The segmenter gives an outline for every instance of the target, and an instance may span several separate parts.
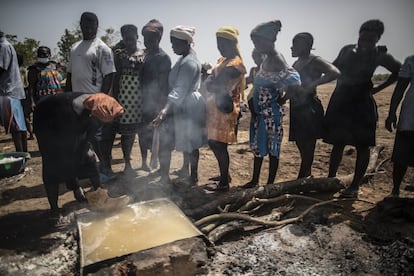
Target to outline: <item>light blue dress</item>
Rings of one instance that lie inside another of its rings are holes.
[[[203,97],[198,91],[200,85],[201,71],[201,64],[198,59],[195,52],[191,49],[188,55],[179,59],[173,67],[169,75],[169,87],[170,91],[167,99],[173,104],[174,118],[175,142],[176,151],[186,152],[190,152],[201,147],[205,142],[205,102]]]
[[[278,72],[268,72],[260,68],[256,75],[254,80],[253,101],[254,112],[257,116],[252,116],[250,127],[250,146],[253,152],[256,157],[263,157],[269,154],[278,158],[280,153],[280,147],[283,135],[283,130],[282,121],[283,113],[282,106],[278,103],[283,89],[289,86],[300,85],[300,77],[296,70],[290,67]]]

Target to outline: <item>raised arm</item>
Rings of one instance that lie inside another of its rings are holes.
[[[332,81],[336,79],[340,76],[340,72],[338,68],[332,64],[319,57],[315,57],[314,63],[315,69],[322,73],[323,75],[306,86],[305,88],[313,89],[320,85],[331,82]]]
[[[111,94],[111,91],[113,83],[114,77],[114,73],[108,73],[110,74],[105,75],[103,79],[102,87],[101,88],[101,92],[105,93],[106,94]]]
[[[375,94],[394,83],[398,78],[398,74],[402,64],[391,55],[387,53],[385,53],[380,59],[380,63],[378,63],[392,73],[390,75],[387,79],[387,80],[372,89],[372,94]]]
[[[71,73],[68,72],[67,74],[66,81],[65,92],[71,92],[72,90],[72,84],[71,77]]]
[[[410,79],[408,78],[399,77],[398,80],[397,84],[394,90],[391,100],[388,116],[385,121],[385,126],[388,131],[392,132],[393,128],[395,129],[396,127],[397,121],[397,117],[396,112],[399,105],[403,97],[404,93],[408,86],[410,82]]]

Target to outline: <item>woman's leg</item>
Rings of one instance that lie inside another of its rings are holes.
[[[174,129],[165,125],[159,128],[160,133],[159,138],[159,150],[158,155],[160,168],[159,169],[159,173],[161,177],[161,182],[166,183],[170,183],[170,179],[169,175],[171,159],[172,149],[172,145],[174,145]]]
[[[153,131],[149,129],[148,125],[143,125],[138,128],[137,133],[139,138],[138,140],[140,149],[141,157],[141,163],[142,161],[141,169],[145,171],[150,171],[150,169],[147,162],[148,152],[151,148],[152,147]]]
[[[401,183],[406,173],[408,167],[407,165],[403,165],[396,162],[394,162],[393,167],[393,188],[391,194],[393,196],[399,196],[400,186]]]
[[[358,146],[356,147],[357,153],[356,164],[355,168],[354,177],[352,182],[349,188],[353,190],[358,190],[359,187],[366,172],[368,165],[369,161],[370,151],[368,146]]]
[[[316,140],[311,140],[309,141],[296,141],[296,144],[299,150],[301,158],[301,162],[300,169],[298,175],[298,179],[311,176],[312,165],[314,158],[314,153],[316,142]]]
[[[274,183],[278,168],[279,160],[279,158],[275,156],[271,156],[270,154],[269,159],[269,174],[267,184],[272,184]]]
[[[330,156],[329,168],[329,172],[328,177],[336,177],[337,171],[340,163],[342,159],[344,147],[346,147],[343,145],[333,145],[333,147]]]
[[[217,160],[219,165],[220,175],[220,180],[218,186],[223,187],[228,187],[229,185],[229,159],[228,148],[227,150],[228,145],[225,143],[212,140],[209,140],[209,145],[213,152]]]
[[[26,131],[20,131],[16,129],[12,130],[11,129],[11,133],[12,137],[16,152],[27,152],[27,135]]]
[[[260,173],[263,160],[263,157],[254,157],[253,175],[251,181],[243,185],[242,188],[251,188],[257,186],[259,181]]]
[[[130,170],[132,169],[131,162],[131,154],[135,138],[135,134],[131,135],[121,135],[121,145],[125,166],[124,171]]]
[[[197,148],[196,150],[192,150],[194,151],[190,154],[190,163],[191,169],[190,180],[192,185],[196,184],[198,181],[198,171],[199,155],[199,151]]]
[[[181,177],[188,177],[190,173],[189,169],[191,158],[191,154],[193,153],[183,152],[183,161],[182,168],[178,171],[178,175]]]

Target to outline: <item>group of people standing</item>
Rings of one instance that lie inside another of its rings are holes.
[[[295,141],[301,155],[301,165],[297,178],[310,177],[316,141],[319,137],[333,146],[330,156],[328,177],[335,177],[346,145],[356,146],[357,154],[354,176],[351,185],[341,192],[341,197],[356,197],[369,161],[369,147],[375,146],[375,135],[378,117],[376,104],[373,96],[396,81],[400,73],[400,80],[393,95],[387,125],[390,131],[397,121],[395,113],[409,82],[407,78],[412,70],[409,59],[400,72],[401,63],[388,53],[386,46],[376,46],[384,31],[384,24],[377,19],[364,22],[361,26],[357,43],[344,46],[332,64],[312,54],[313,38],[310,33],[300,33],[294,36],[292,46],[292,56],[298,58],[291,68],[287,65],[282,55],[275,50],[274,44],[281,27],[280,21],[269,22],[258,25],[251,33],[251,38],[255,47],[252,57],[259,66],[250,74],[254,74],[253,91],[248,95],[250,109],[252,114],[250,133],[250,145],[255,156],[252,180],[243,186],[247,188],[257,186],[263,157],[269,153],[269,175],[267,183],[273,183],[277,169],[283,132],[282,125],[283,105],[287,98],[290,102],[290,126],[289,141]],[[398,195],[401,181],[408,167],[413,165],[413,148],[411,139],[413,118],[407,110],[412,98],[410,90],[407,94],[403,108],[393,154],[394,170],[393,178],[394,186],[392,195]],[[325,114],[322,105],[316,94],[316,86],[335,80],[337,81]],[[374,87],[372,80],[373,74],[380,65],[391,73],[387,80]],[[262,55],[260,60],[258,54]]]
[[[240,100],[247,82],[254,85],[247,98],[251,114],[249,143],[254,156],[252,179],[241,187],[250,188],[258,185],[263,158],[269,155],[269,172],[267,184],[275,183],[283,134],[282,122],[285,102],[290,101],[290,127],[289,140],[296,142],[302,160],[297,178],[310,177],[316,141],[321,138],[333,146],[330,158],[329,177],[336,176],[345,145],[356,146],[357,154],[354,178],[351,185],[340,194],[345,197],[355,197],[368,164],[370,146],[375,145],[375,133],[378,116],[373,95],[390,85],[400,76],[391,104],[387,127],[390,131],[397,121],[396,110],[408,85],[413,77],[412,58],[408,58],[401,71],[401,64],[388,53],[386,47],[376,45],[384,31],[383,22],[371,19],[361,25],[358,43],[343,47],[333,64],[312,54],[313,36],[305,32],[295,35],[292,42],[292,56],[298,58],[291,67],[276,49],[275,44],[282,25],[278,20],[259,24],[249,33],[254,46],[252,56],[258,67],[252,69],[248,78],[238,44],[238,30],[231,26],[220,27],[216,32],[217,46],[221,56],[202,85],[208,92],[202,95],[199,91],[202,67],[193,48],[195,27],[179,25],[169,31],[173,52],[181,58],[172,66],[170,58],[159,46],[164,30],[159,20],[152,19],[140,30],[144,40],[145,49],[137,48],[138,28],[132,23],[121,27],[122,41],[111,49],[97,37],[98,19],[94,13],[84,12],[80,22],[83,39],[72,46],[67,72],[66,91],[72,93],[61,93],[72,107],[73,116],[83,114],[85,108],[99,120],[86,123],[81,130],[74,123],[72,132],[78,132],[77,144],[71,144],[71,152],[66,149],[64,154],[73,154],[72,163],[64,166],[76,168],[90,158],[90,152],[84,141],[90,141],[99,159],[99,180],[96,169],[83,175],[93,176],[95,189],[99,188],[103,177],[112,178],[111,153],[116,132],[120,134],[126,174],[131,171],[131,152],[138,133],[142,164],[141,169],[149,171],[148,150],[159,157],[159,170],[151,173],[161,176],[160,182],[170,183],[170,166],[172,149],[183,152],[183,166],[177,173],[194,185],[198,182],[199,148],[208,143],[218,162],[220,175],[212,178],[218,183],[208,189],[228,192],[230,182],[228,145],[235,142],[240,109]],[[395,174],[393,195],[398,195],[399,186],[408,166],[413,166],[414,149],[411,145],[413,129],[412,114],[412,88],[407,94],[399,127],[393,157]],[[58,170],[79,201],[86,199],[76,180],[81,175],[75,170]],[[316,94],[317,86],[338,79],[326,112]],[[57,175],[47,166],[55,168],[58,164],[43,161],[43,176],[46,187],[57,185]],[[374,87],[371,79],[378,65],[392,72],[386,81]],[[57,191],[47,194],[53,208],[57,208]],[[107,96],[115,98],[123,110],[114,112],[114,104],[108,101]],[[42,153],[51,145],[38,141],[43,159],[49,158]],[[69,128],[62,119],[55,127]],[[104,97],[88,98],[92,94],[103,94]],[[41,116],[53,116],[44,110]],[[86,116],[75,119],[85,122]]]

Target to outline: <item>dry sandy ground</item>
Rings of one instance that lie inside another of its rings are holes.
[[[288,226],[281,229],[262,229],[244,234],[233,235],[216,245],[207,270],[209,274],[286,275],[410,275],[414,272],[414,227],[412,222],[402,217],[387,218],[378,213],[374,205],[356,201],[345,204],[342,209],[321,208],[308,216],[303,223]],[[30,140],[29,147],[32,157],[28,162],[25,172],[19,175],[0,180],[0,275],[20,274],[43,275],[76,275],[79,268],[79,261],[74,227],[58,229],[52,227],[48,218],[48,205],[41,179],[41,160],[35,140]],[[233,190],[250,180],[253,158],[248,146],[248,124],[250,117],[248,112],[242,116],[237,144],[229,146],[231,163],[230,168]],[[147,177],[147,172],[137,170],[133,178],[120,175],[116,180],[105,185],[113,195],[128,194],[136,201],[161,196],[168,196],[181,205],[178,192],[158,195],[151,189],[152,182]],[[359,198],[375,203],[382,201],[391,191],[392,164],[386,160],[381,167],[381,171],[373,176],[370,181],[362,186]],[[289,116],[285,116],[284,124],[285,132],[276,182],[295,179],[299,168],[299,155],[295,144],[287,141]],[[375,96],[378,105],[379,117],[377,133],[377,144],[385,147],[379,158],[380,162],[391,156],[394,134],[387,132],[383,126],[388,109],[393,87]],[[211,151],[206,147],[201,149],[199,169],[199,186],[212,182],[207,179],[218,174],[217,163]],[[318,141],[313,168],[313,177],[323,177],[327,175],[329,157],[331,146]],[[62,184],[59,203],[65,216],[69,219],[73,219],[73,212],[84,207],[74,201],[73,195]],[[352,147],[347,147],[338,175],[347,175],[353,172],[355,160],[355,153]],[[115,142],[113,150],[113,170],[120,173],[123,169],[122,155],[118,138]],[[401,197],[414,198],[414,193],[404,190],[405,185],[414,183],[414,172],[410,167],[401,189]],[[334,84],[328,84],[319,88],[320,97],[326,108]],[[9,137],[2,134],[0,138],[0,148],[7,152],[14,150]],[[181,154],[174,151],[171,172],[181,167]],[[133,168],[140,168],[139,151],[136,143],[133,150]],[[267,159],[262,169],[261,183],[267,180]],[[329,198],[334,195],[324,195]]]

